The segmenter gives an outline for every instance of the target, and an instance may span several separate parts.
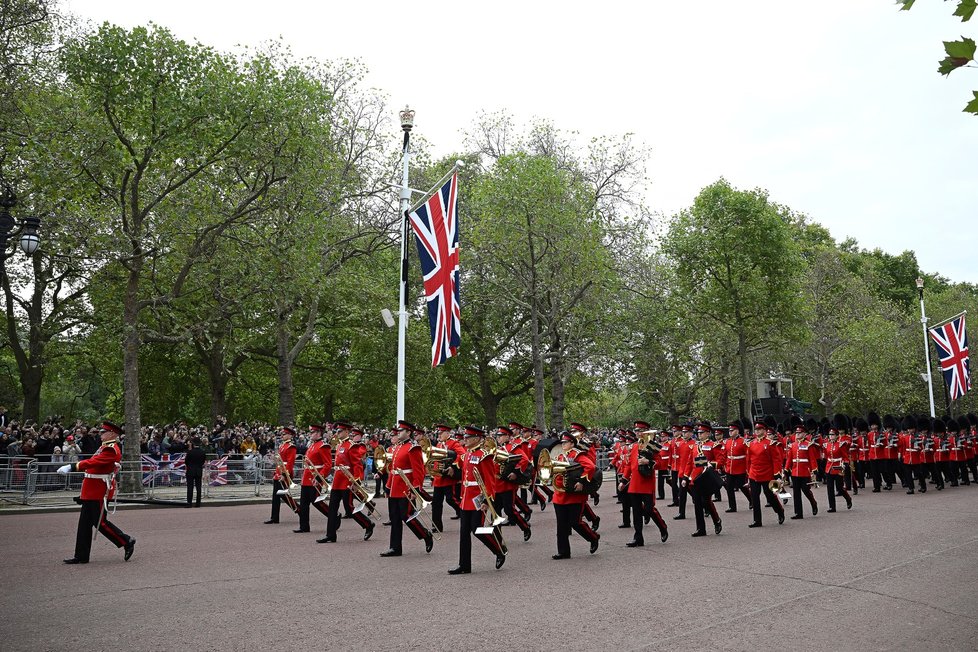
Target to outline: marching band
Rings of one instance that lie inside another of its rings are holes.
[[[660,431],[641,420],[620,431],[608,457],[622,511],[622,529],[634,529],[627,547],[645,546],[643,527],[654,522],[663,544],[669,539],[669,528],[656,506],[669,484],[678,521],[684,519],[687,499],[692,499],[695,518],[693,537],[707,536],[706,515],[710,516],[715,534],[722,534],[723,523],[715,503],[727,502],[726,514],[738,512],[737,494],[743,494],[754,514],[749,528],[762,527],[762,494],[783,525],[789,499],[794,506],[792,520],[803,519],[805,501],[814,517],[819,511],[815,490],[824,483],[829,513],[835,513],[839,496],[851,510],[854,496],[870,477],[875,491],[890,490],[898,479],[910,494],[927,490],[928,479],[938,490],[978,480],[978,419],[973,414],[959,419],[897,418],[870,413],[865,419],[841,415],[819,421],[794,417],[780,424],[770,416],[752,422],[737,419],[722,427],[703,421]],[[508,551],[501,527],[514,525],[528,542],[532,534],[530,505],[553,506],[557,523],[555,561],[571,557],[571,534],[575,532],[588,543],[591,555],[598,551],[600,519],[594,512],[602,477],[596,456],[599,440],[590,438],[586,427],[576,422],[557,439],[544,439],[542,431],[512,422],[495,430],[494,437],[471,425],[457,431],[442,424],[435,425],[436,445],[431,444],[424,431],[405,421],[397,422],[389,449],[379,446],[372,452],[375,477],[385,479],[390,521],[390,547],[381,557],[402,556],[402,530],[405,524],[431,553],[435,537],[444,530],[443,513],[446,502],[460,520],[458,565],[447,572],[454,575],[472,573],[472,535],[494,555],[496,570],[504,565]],[[310,426],[312,443],[304,458],[300,501],[297,506],[290,492],[296,456],[292,428],[283,428],[276,461],[271,523],[278,522],[280,496],[299,516],[299,532],[308,531],[309,505],[316,505],[327,517],[326,537],[318,542],[335,542],[340,523],[339,506],[364,530],[363,540],[371,539],[380,512],[366,486],[365,461],[370,455],[360,429],[342,421],[332,424],[332,444],[324,444],[322,426]],[[433,496],[424,487],[429,477]]]

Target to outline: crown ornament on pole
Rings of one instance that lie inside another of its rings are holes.
[[[415,111],[406,106],[403,110],[398,113],[401,120],[401,126],[404,131],[409,132],[413,128]]]

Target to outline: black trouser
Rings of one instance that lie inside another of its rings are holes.
[[[516,493],[514,489],[514,507],[522,513],[525,521],[530,517],[531,513],[530,507],[526,501],[526,488],[521,486],[520,490]]]
[[[101,500],[82,500],[76,536],[74,558],[86,562],[90,560],[90,553],[93,539],[92,528],[98,526],[98,531],[118,548],[124,547],[130,538],[120,528],[108,521],[107,515],[102,514],[103,504]],[[102,515],[101,522],[98,521],[101,513]]]
[[[679,511],[678,516],[685,517],[686,508],[688,492],[688,488],[680,484],[677,501]]]
[[[435,486],[433,489],[433,499],[431,507],[432,522],[435,528],[440,532],[444,532],[443,521],[443,507],[445,502],[459,515],[460,507],[455,497],[454,489],[456,484],[446,486]]]
[[[190,505],[193,503],[194,488],[196,492],[197,497],[196,501],[196,505],[200,507],[201,501],[202,474],[193,474],[188,473],[186,477],[187,481],[187,504]]]
[[[288,486],[281,480],[273,480],[273,487],[271,509],[271,515],[270,520],[274,522],[279,522],[280,510],[281,502],[284,500],[294,512],[298,513],[299,507],[292,496],[288,494],[284,496],[279,496],[279,491],[288,489]]]
[[[328,510],[323,501],[315,502],[320,495],[316,487],[301,485],[299,508],[298,512],[299,518],[299,530],[306,532],[310,532],[310,506],[314,506],[319,512],[328,517]]]
[[[644,540],[643,529],[645,518],[650,518],[656,525],[662,535],[667,532],[667,526],[660,514],[655,506],[652,494],[645,494],[633,493],[628,495],[631,506],[631,514],[633,522],[634,532],[634,541],[644,544]]]
[[[765,495],[771,507],[780,517],[784,512],[780,499],[770,488],[768,482],[759,482],[752,479],[749,481],[751,496],[751,503],[753,511],[754,523],[762,524],[760,496],[762,490]]]
[[[365,530],[370,527],[372,522],[362,511],[358,513],[353,513],[353,497],[351,489],[332,489],[330,493],[327,523],[326,537],[332,539],[336,539],[336,534],[341,524],[341,519],[339,513],[340,504],[342,503],[346,512],[350,514],[352,519]]]
[[[883,460],[876,459],[874,460],[869,460],[869,464],[872,481],[873,491],[877,492],[881,489],[882,479],[882,471]]]
[[[624,489],[619,491],[619,497],[621,504],[621,508],[623,523],[623,525],[627,526],[631,525],[632,504],[637,500],[635,497],[641,494],[629,494],[627,484]]]
[[[668,481],[671,487],[671,474],[669,471],[661,470],[656,471],[657,477],[657,497],[660,501],[665,499],[665,487]]]
[[[407,523],[408,527],[420,541],[426,539],[432,535],[415,519],[407,521],[413,512],[410,502],[407,497],[395,498],[388,497],[389,516],[391,524],[390,533],[390,549],[400,553],[402,549],[402,541],[403,524]]]
[[[731,474],[727,473],[725,481],[725,487],[728,499],[728,503],[729,509],[736,511],[737,509],[736,494],[738,490],[744,494],[750,505],[750,493],[747,487],[747,474]]]
[[[466,570],[471,570],[471,537],[473,533],[493,554],[498,556],[505,553],[505,549],[502,545],[501,535],[498,534],[498,528],[494,528],[492,534],[475,534],[475,530],[483,526],[485,514],[482,510],[461,510],[459,540],[459,561],[458,566]]]
[[[671,494],[672,500],[671,502],[678,505],[679,501],[679,490],[678,471],[674,470],[670,472],[670,478]]]
[[[564,556],[570,556],[571,552],[569,540],[571,530],[575,531],[589,542],[597,541],[597,534],[587,525],[582,521],[582,503],[559,504],[555,503],[554,507],[557,520],[557,553]]]
[[[887,459],[889,458],[881,460],[881,473],[883,477],[883,480],[886,486],[891,487],[895,482],[898,465],[898,461],[895,459]]]
[[[869,462],[866,460],[857,460],[856,465],[856,476],[855,481],[857,482],[858,488],[865,488],[865,481]]]
[[[810,480],[809,476],[800,477],[792,476],[791,480],[793,499],[794,514],[799,517],[803,517],[803,511],[801,499],[803,493],[811,504],[813,512],[817,510],[817,503],[813,493],[809,484]]]
[[[697,532],[705,532],[705,511],[709,511],[714,524],[720,523],[720,519],[715,506],[712,500],[712,495],[700,490],[694,485],[691,489],[690,493],[692,497],[694,510],[694,514]]]
[[[497,510],[497,513],[501,515],[505,513],[508,517],[509,523],[517,525],[522,532],[526,532],[531,529],[522,515],[514,506],[515,489],[511,490],[504,490],[496,493],[493,502]]]
[[[843,483],[843,476],[829,473],[825,477],[829,509],[836,510],[836,492],[840,493],[845,499],[847,504],[851,504],[851,498],[849,494],[846,490]]]
[[[974,457],[966,461],[966,467],[971,471],[972,477],[972,482],[978,483],[978,458]],[[967,473],[967,470],[964,472]]]

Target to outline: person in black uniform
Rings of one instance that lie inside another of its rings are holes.
[[[206,455],[200,445],[200,440],[196,437],[189,440],[189,449],[185,456],[184,460],[187,483],[187,507],[192,507],[193,503],[194,490],[196,489],[196,501],[195,506],[200,508],[201,500],[202,478],[204,465],[206,461]]]

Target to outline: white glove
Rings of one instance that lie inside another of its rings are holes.
[[[57,469],[57,473],[64,475],[66,475],[70,472],[72,464],[67,464],[62,466]]]

